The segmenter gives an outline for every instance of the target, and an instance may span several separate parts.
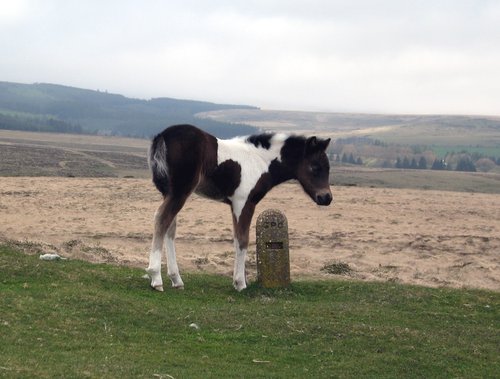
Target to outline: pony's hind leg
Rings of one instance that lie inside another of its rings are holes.
[[[151,279],[151,287],[159,291],[163,291],[163,283],[161,273],[161,262],[163,245],[165,244],[167,248],[168,270],[169,277],[171,278],[173,287],[183,287],[183,283],[180,277],[176,261],[174,241],[175,235],[176,223],[175,219],[177,214],[184,204],[188,196],[180,198],[167,196],[155,214],[155,223],[153,239],[150,255],[149,265],[146,270]]]
[[[167,259],[168,275],[172,283],[172,287],[180,289],[184,288],[184,284],[181,278],[178,267],[176,259],[175,243],[176,225],[176,216],[172,222],[166,234],[165,242],[165,246],[167,255]]]
[[[151,279],[151,287],[156,290],[163,291],[163,284],[161,274],[162,247],[164,242],[164,237],[169,226],[165,223],[168,200],[166,198],[155,213],[154,220],[154,229],[153,238],[149,260],[149,265],[146,271]]]

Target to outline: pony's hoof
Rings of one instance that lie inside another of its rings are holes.
[[[239,292],[240,292],[246,288],[246,283],[245,281],[241,281],[237,280],[233,282],[233,284],[234,288]]]
[[[170,279],[172,284],[172,288],[177,289],[184,289],[184,284],[178,272],[174,274],[170,274],[168,275]]]
[[[155,286],[152,286],[152,290],[153,289],[160,292],[164,292],[164,290],[163,285],[159,285]]]

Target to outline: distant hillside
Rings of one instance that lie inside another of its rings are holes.
[[[219,137],[227,137],[253,133],[256,129],[252,126],[236,123],[221,122],[216,120],[195,118],[196,113],[227,109],[257,109],[251,106],[216,104],[207,102],[164,98],[145,100],[128,98],[117,94],[44,83],[26,84],[0,82],[0,129],[39,131],[71,133],[82,133],[141,137],[149,137],[160,131],[169,125],[181,123],[193,123]]]
[[[427,115],[403,115],[309,112],[250,109],[229,109],[204,112],[196,116],[222,122],[239,122],[255,126],[264,130],[302,132],[330,136],[336,138],[358,136],[374,138],[387,142],[412,145],[422,144],[431,145],[437,144],[451,146],[461,145],[500,146],[500,117],[490,116]]]
[[[458,170],[463,171],[477,171],[493,173],[500,173],[500,116],[426,115],[403,115],[311,112],[250,109],[228,109],[199,113],[197,117],[223,122],[240,122],[252,125],[266,131],[280,131],[318,135],[333,138],[328,151],[333,164],[351,167],[355,165],[373,168]]]

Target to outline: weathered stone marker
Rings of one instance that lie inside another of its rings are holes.
[[[290,283],[289,241],[288,234],[288,226],[286,217],[281,211],[274,209],[269,209],[264,211],[258,216],[256,224],[256,249],[257,271],[257,280],[263,287],[268,288],[287,287]]]

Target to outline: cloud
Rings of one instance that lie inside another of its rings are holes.
[[[405,2],[390,0],[376,2],[365,0],[350,1],[292,0],[204,1],[198,0],[137,2],[129,0],[88,1],[56,0],[14,2],[0,0],[0,47],[4,53],[0,64],[1,80],[32,82],[47,81],[110,91],[143,98],[170,96],[225,102],[249,103],[267,108],[414,113],[499,113],[495,104],[500,103],[500,59],[497,46],[500,39],[500,3],[484,0],[472,2],[463,0]]]
[[[24,18],[28,10],[28,2],[21,0],[16,1],[10,0],[0,0],[0,26],[3,25],[15,24]]]

